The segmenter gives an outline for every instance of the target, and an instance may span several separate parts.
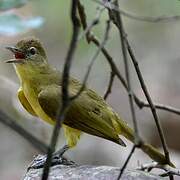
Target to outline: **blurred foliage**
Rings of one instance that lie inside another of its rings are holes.
[[[42,17],[39,17],[25,18],[21,16],[16,14],[15,12],[10,12],[12,13],[2,13],[0,16],[0,35],[5,35],[7,36],[16,35],[20,33],[25,32],[30,29],[40,27],[43,23],[44,21]],[[0,3],[0,10],[3,11],[21,7],[21,6],[25,5],[28,1],[29,0],[1,0]]]
[[[43,24],[43,20],[44,22],[43,18],[39,17],[30,18],[26,19],[22,18],[19,16],[15,14],[5,14],[0,16],[0,34],[3,35],[8,35],[8,36],[12,35],[16,35],[16,34],[24,32],[32,28],[36,28]]]
[[[172,1],[166,0],[146,0],[121,0],[121,6],[123,3],[123,7],[125,5],[127,10],[132,13],[136,13],[143,16],[150,15],[150,16],[165,15],[171,15],[175,14],[177,15],[179,14],[180,6],[180,1],[178,0],[170,0]],[[125,11],[124,7],[123,8]]]
[[[24,5],[29,1],[27,0],[1,0],[0,3],[0,10],[6,10],[14,8],[16,8],[20,7]]]

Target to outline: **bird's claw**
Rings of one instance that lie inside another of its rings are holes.
[[[38,155],[32,162],[28,167],[27,170],[29,171],[31,169],[38,169],[43,168],[46,161],[47,156],[45,155]],[[69,160],[66,158],[62,156],[60,156],[56,154],[54,155],[53,155],[51,163],[51,166],[60,165],[65,165],[69,166],[70,165],[74,165],[75,163],[73,161]]]

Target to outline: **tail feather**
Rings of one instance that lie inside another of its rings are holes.
[[[152,159],[161,164],[166,164],[168,163],[164,155],[157,150],[156,148],[149,144],[145,143],[143,144],[142,144],[141,148],[143,152],[144,152]],[[171,161],[169,165],[173,167],[175,167],[175,166]]]
[[[126,145],[124,141],[120,138],[120,136],[117,137],[119,137],[117,142],[119,144],[124,147],[126,147]]]
[[[147,143],[143,143],[141,147],[140,147],[144,153],[145,153],[152,159],[157,162],[161,164],[167,164],[167,161],[164,155],[157,150],[156,148],[151,145]],[[115,125],[116,125],[116,130],[120,130],[118,132],[129,140],[133,143],[134,143],[134,131],[130,128],[126,122],[118,118],[118,120],[113,120],[116,121],[112,124]],[[173,163],[170,163],[170,166],[175,167]],[[118,123],[118,128],[117,126]]]

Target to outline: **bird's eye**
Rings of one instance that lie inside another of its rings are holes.
[[[29,52],[31,55],[35,55],[37,53],[37,49],[35,47],[31,47],[29,48]]]

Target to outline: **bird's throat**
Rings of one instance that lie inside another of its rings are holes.
[[[36,79],[37,80],[42,78],[42,74],[46,74],[46,71],[48,71],[48,67],[50,67],[45,65],[41,66],[36,66],[26,63],[22,64],[15,64],[14,67],[15,65],[16,74],[17,74],[19,79],[21,83],[25,83],[29,81],[33,82],[31,81],[34,79]]]

